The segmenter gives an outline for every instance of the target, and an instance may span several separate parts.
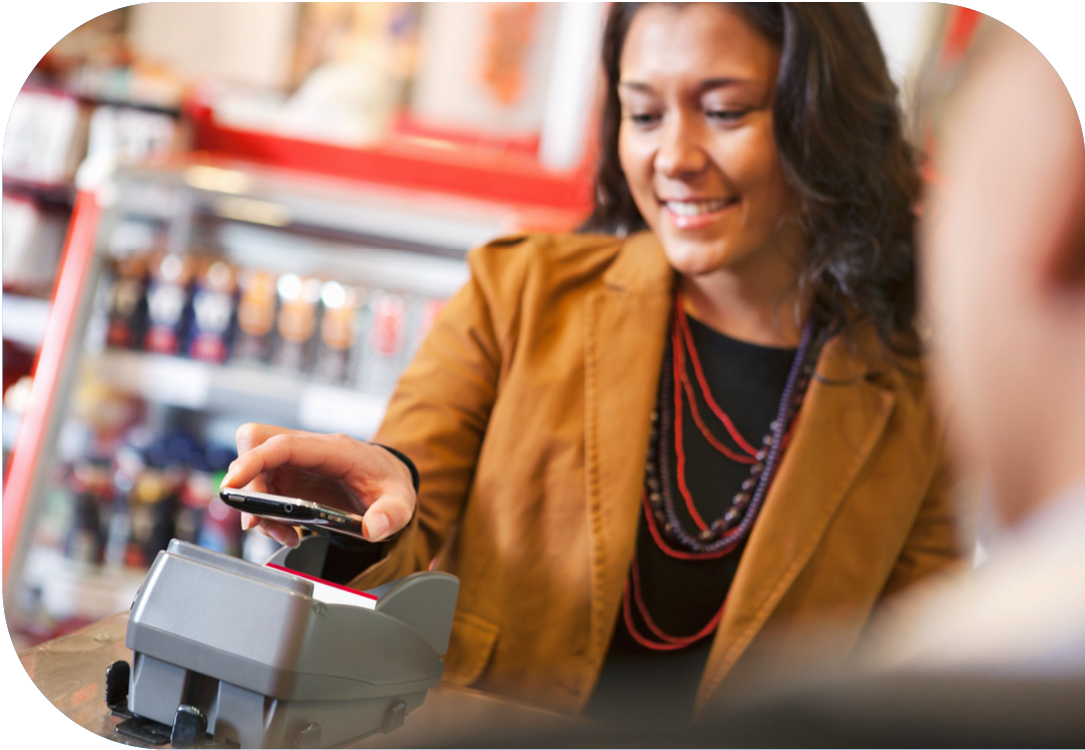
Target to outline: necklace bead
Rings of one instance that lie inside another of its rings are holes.
[[[763,438],[760,450],[749,452],[754,458],[741,489],[715,528],[735,526],[734,531],[716,534],[719,538],[707,539],[703,533],[714,525],[701,520],[683,483],[679,482],[687,508],[698,527],[689,533],[685,528],[686,522],[678,516],[669,478],[673,476],[670,460],[672,450],[679,450],[679,466],[683,465],[680,442],[681,424],[678,411],[683,402],[683,390],[693,399],[692,383],[707,387],[703,375],[698,369],[696,378],[686,378],[684,364],[688,361],[697,369],[699,365],[687,331],[682,330],[683,321],[677,303],[667,362],[673,360],[673,365],[664,367],[661,381],[659,406],[653,411],[652,432],[647,473],[646,509],[662,510],[666,521],[662,529],[656,528],[666,540],[693,555],[719,556],[731,548],[748,533],[772,478],[785,431],[793,419],[801,392],[797,386],[808,357],[815,353],[810,326],[805,327],[803,338],[792,365],[776,417],[770,424],[771,432]],[[679,350],[684,332],[688,358]],[[710,401],[718,417],[727,420],[714,401]],[[699,422],[698,427],[704,432],[705,426]],[[671,444],[672,431],[676,440]],[[727,421],[729,431],[734,428]],[[736,441],[741,439],[733,431]],[[673,390],[673,403],[669,395]]]
[[[756,451],[744,441],[714,401],[708,401],[734,439],[753,460],[747,477],[724,515],[707,525],[697,514],[684,481],[684,458],[681,431],[682,386],[688,389],[691,411],[696,407],[690,378],[685,377],[684,358],[678,348],[684,332],[690,348],[693,344],[688,332],[681,330],[684,320],[680,297],[676,297],[670,352],[674,366],[664,366],[658,406],[651,414],[650,444],[646,464],[646,489],[642,497],[644,515],[657,546],[668,556],[686,560],[698,560],[718,558],[730,553],[748,535],[757,516],[787,442],[785,435],[800,407],[808,379],[799,375],[811,373],[820,341],[815,343],[812,322],[808,321],[788,375],[776,417],[770,424],[770,433],[762,439],[763,448]],[[623,595],[623,613],[628,630],[637,642],[652,650],[676,650],[698,642],[715,630],[723,612],[723,608],[696,634],[678,637],[666,635],[654,623],[639,594],[638,563],[635,554]],[[691,534],[684,528],[672,496],[671,450],[678,454],[678,484],[691,515],[698,526]],[[653,641],[639,631],[632,618],[633,599],[642,619],[660,641]],[[747,463],[743,456],[713,442],[702,423],[697,424],[714,448],[739,463]],[[689,357],[706,398],[710,397],[694,351],[689,351]],[[670,399],[672,385],[674,400]]]

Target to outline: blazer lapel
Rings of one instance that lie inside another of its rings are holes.
[[[838,336],[825,345],[795,428],[793,442],[782,461],[745,550],[728,597],[728,603],[713,644],[697,696],[696,707],[699,712],[764,624],[811,556],[849,487],[883,432],[895,402],[894,394],[867,381],[863,363]]]
[[[650,428],[649,415],[654,407],[672,298],[673,274],[657,241],[649,232],[628,238],[604,278],[604,286],[585,299],[585,474],[591,533],[591,583],[590,654],[594,664],[602,664],[635,543],[640,496]]]

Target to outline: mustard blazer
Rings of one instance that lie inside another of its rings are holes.
[[[410,455],[422,475],[417,511],[384,558],[350,583],[364,589],[431,565],[459,576],[461,586],[445,674],[446,680],[568,712],[582,711],[595,685],[613,633],[637,534],[645,457],[671,309],[674,274],[653,234],[644,232],[626,239],[587,235],[524,235],[497,240],[468,254],[471,280],[451,299],[399,384],[375,440]],[[952,562],[960,553],[940,462],[943,423],[932,415],[923,381],[888,368],[870,331],[858,335],[854,349],[838,337],[824,346],[816,370],[812,381],[792,439],[741,559],[700,685],[698,708],[711,696],[770,625],[803,643],[805,618],[824,612],[842,614],[843,633],[857,638],[878,599]]]

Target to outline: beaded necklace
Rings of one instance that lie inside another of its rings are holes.
[[[669,341],[665,355],[659,398],[656,410],[651,414],[651,432],[641,504],[647,527],[656,546],[669,557],[684,560],[715,560],[735,550],[751,530],[791,436],[795,417],[802,403],[820,346],[814,340],[812,321],[805,326],[785,384],[776,416],[757,449],[743,438],[711,393],[697,354],[680,295],[676,294]],[[732,461],[750,466],[750,473],[722,516],[709,524],[699,514],[686,482],[686,462],[683,444],[683,406],[687,399],[694,424],[713,448]],[[636,553],[623,592],[623,617],[630,635],[643,646],[653,650],[668,651],[684,648],[712,634],[722,617],[723,605],[701,630],[689,636],[673,636],[662,631],[653,620],[643,600]],[[700,414],[693,382],[700,388],[701,396],[737,447],[731,448],[714,436]],[[688,531],[676,512],[676,502],[671,489],[671,446],[677,458],[676,481],[686,509],[696,528]],[[634,605],[648,629],[657,641],[638,631],[633,618]],[[690,380],[686,364],[687,357],[696,381]]]

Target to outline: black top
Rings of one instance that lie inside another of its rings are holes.
[[[687,648],[675,651],[653,651],[634,641],[620,612],[613,639],[594,693],[585,713],[600,720],[621,721],[671,717],[678,720],[691,718],[696,691],[713,639],[711,634]],[[732,339],[688,317],[693,340],[713,397],[747,441],[757,448],[775,417],[796,350],[759,346]],[[637,549],[638,568],[645,606],[660,629],[673,637],[699,633],[718,611],[729,589],[746,542],[720,559],[687,561],[670,558],[657,547],[641,514],[638,530]],[[716,451],[700,433],[683,398],[683,444],[687,460],[686,479],[697,511],[708,524],[723,515],[749,473],[749,466],[734,462]],[[690,364],[686,362],[703,421],[721,443],[735,445],[701,396]],[[673,435],[672,431],[670,486],[684,529],[696,530],[679,493]],[[638,632],[653,638],[633,610]],[[671,367],[669,346],[662,366]],[[673,400],[673,391],[659,397]]]

